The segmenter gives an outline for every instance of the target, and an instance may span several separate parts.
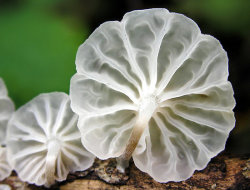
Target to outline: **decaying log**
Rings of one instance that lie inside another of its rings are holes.
[[[205,169],[201,171],[196,171],[192,177],[186,181],[180,182],[159,183],[153,180],[151,177],[137,169],[132,161],[129,168],[124,175],[120,173],[115,169],[115,160],[112,159],[104,161],[96,160],[94,165],[86,171],[82,172],[77,172],[73,174],[69,174],[67,180],[63,182],[54,185],[49,189],[72,190],[85,190],[115,189],[127,190],[140,189],[164,189],[193,190],[214,189],[225,190],[223,189],[237,190],[250,189],[250,155],[240,156],[235,156],[222,154],[210,160],[211,161]],[[20,181],[14,173],[10,177],[0,183],[10,185],[12,189],[21,190],[43,190],[47,188],[27,184]]]

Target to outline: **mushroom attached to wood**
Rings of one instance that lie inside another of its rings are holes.
[[[44,185],[47,187],[55,183],[55,180],[60,181],[65,180],[69,172],[79,171],[87,169],[93,164],[94,156],[90,153],[82,146],[80,138],[80,133],[77,127],[78,116],[71,111],[70,104],[70,100],[67,94],[59,92],[43,94],[36,97],[25,105],[19,108],[13,115],[8,125],[7,135],[8,159],[21,180],[38,185]]]
[[[97,28],[84,43],[79,47],[76,58],[77,73],[71,79],[70,95],[72,108],[79,116],[78,126],[81,132],[83,145],[100,159],[117,158],[118,164],[117,168],[122,171],[128,166],[128,161],[132,155],[135,165],[141,170],[146,172],[158,182],[179,181],[189,178],[195,170],[201,170],[208,164],[209,160],[224,149],[227,138],[235,123],[233,109],[235,105],[232,86],[228,79],[228,59],[225,51],[218,40],[211,36],[202,34],[194,21],[181,14],[171,13],[165,9],[149,9],[129,12],[123,18],[121,22],[116,21],[106,22]]]

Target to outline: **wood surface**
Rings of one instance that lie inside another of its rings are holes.
[[[240,156],[221,154],[212,159],[208,165],[204,170],[195,172],[192,177],[187,180],[180,182],[159,183],[153,180],[150,176],[136,168],[132,161],[130,162],[130,166],[124,175],[117,171],[115,167],[115,160],[111,159],[103,161],[97,159],[92,167],[86,171],[69,174],[67,180],[54,185],[49,189],[72,190],[109,190],[107,189],[116,190],[120,189],[123,190],[146,189],[159,189],[194,190],[198,190],[215,189],[222,190],[226,189],[231,190],[244,190],[250,189],[250,155]],[[10,185],[13,190],[44,190],[46,188],[28,184],[20,181],[13,171],[13,174],[8,178],[0,183]]]

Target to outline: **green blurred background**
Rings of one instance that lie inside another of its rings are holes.
[[[97,27],[103,22],[111,20],[121,20],[123,15],[127,12],[132,10],[159,7],[163,7],[168,9],[173,12],[182,13],[191,18],[200,26],[202,33],[210,34],[220,40],[224,48],[228,53],[230,74],[229,79],[232,83],[235,91],[235,96],[237,103],[235,110],[237,122],[236,127],[231,134],[226,147],[226,152],[233,153],[250,153],[250,0],[122,0],[21,0],[0,0],[0,77],[3,78],[8,88],[10,97],[14,100],[17,108],[24,104],[37,95],[42,92],[63,91],[68,93],[70,78],[75,72],[75,64],[74,62],[77,49],[92,32]]]

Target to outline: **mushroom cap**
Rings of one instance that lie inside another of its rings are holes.
[[[14,104],[10,98],[9,99],[7,89],[6,87],[3,80],[0,77],[0,145],[5,145],[6,137],[6,129],[8,121],[13,113],[15,108],[14,109]]]
[[[8,177],[9,176],[10,176],[12,169],[12,168],[9,164],[7,160],[7,148],[5,147],[0,147],[0,181],[1,181]]]
[[[180,181],[189,178],[195,170],[203,169],[212,158],[224,149],[227,138],[235,123],[233,109],[235,105],[232,86],[228,79],[228,59],[225,51],[218,40],[211,36],[202,34],[194,21],[181,14],[171,13],[165,9],[150,9],[146,10],[138,10],[126,13],[121,22],[116,21],[106,22],[99,26],[79,48],[76,57],[76,64],[77,72],[71,79],[70,95],[72,108],[79,116],[78,126],[81,132],[83,145],[100,159],[105,159],[113,157],[119,157],[124,151],[134,126],[138,119],[142,122],[148,120],[145,124],[145,128],[138,144],[132,156],[136,166],[153,177],[157,182]]]
[[[52,92],[39,95],[23,106],[18,109],[13,115],[8,125],[7,136],[8,158],[11,164],[16,171],[21,180],[38,185],[44,185],[48,187],[52,184],[49,178],[53,178],[58,181],[65,180],[69,172],[84,170],[88,168],[93,164],[94,156],[90,153],[82,146],[80,138],[80,133],[77,127],[78,116],[74,113],[72,111],[70,107],[70,100],[67,94],[60,92]],[[50,174],[47,173],[51,170]]]

